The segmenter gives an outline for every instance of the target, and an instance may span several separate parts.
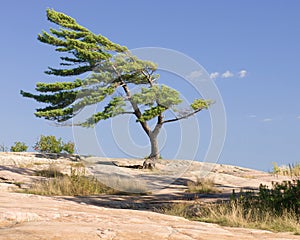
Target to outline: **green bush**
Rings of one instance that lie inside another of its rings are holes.
[[[41,135],[39,140],[36,143],[34,147],[35,150],[39,152],[46,153],[60,153],[62,150],[62,142],[61,138],[57,139],[55,138],[57,137],[50,135],[51,136],[47,136]]]
[[[276,216],[280,216],[287,212],[295,215],[300,217],[300,180],[295,180],[291,181],[284,181],[281,183],[273,183],[271,188],[261,184],[259,188],[259,192],[256,194],[253,192],[247,192],[246,195],[243,195],[238,198],[234,198],[233,201],[235,201],[239,204],[243,205],[246,213],[250,211],[254,208],[258,209],[263,212],[263,211],[268,212]]]
[[[69,141],[69,142],[63,144],[63,151],[65,151],[65,152],[70,154],[74,154],[75,150],[75,144],[73,142]]]
[[[65,152],[71,154],[75,153],[74,152],[74,143],[71,142],[65,143],[64,144],[61,138],[57,139],[56,138],[56,137],[52,135],[48,136],[41,135],[39,140],[38,140],[34,146],[34,149],[39,152],[46,153],[60,153]]]
[[[15,142],[13,146],[11,146],[10,151],[13,152],[26,152],[28,148],[28,147],[25,143],[21,142]]]

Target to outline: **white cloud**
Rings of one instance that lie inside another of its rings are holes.
[[[228,70],[224,72],[221,76],[223,78],[229,78],[234,76],[234,74]]]
[[[266,118],[262,120],[264,121],[262,122],[269,122],[274,120],[270,118]]]
[[[239,78],[243,78],[247,75],[247,71],[246,70],[242,70],[238,72]]]
[[[198,78],[203,75],[203,72],[201,70],[198,70],[190,72],[190,74],[185,77],[190,80],[194,80]]]
[[[296,117],[298,118],[296,119],[299,119],[300,121],[300,115]]]
[[[219,73],[218,72],[214,72],[210,74],[210,78],[212,79],[216,79],[219,75]]]
[[[253,118],[256,118],[258,116],[256,115],[252,114],[247,117]]]

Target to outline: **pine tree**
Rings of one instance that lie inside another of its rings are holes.
[[[35,116],[60,123],[68,121],[79,113],[84,107],[98,103],[108,99],[108,103],[103,109],[79,124],[84,127],[90,127],[102,120],[108,119],[123,114],[133,114],[137,121],[149,138],[151,145],[150,161],[144,163],[144,167],[154,167],[154,160],[159,157],[159,151],[157,139],[159,132],[164,124],[181,120],[189,117],[200,111],[209,107],[211,101],[197,98],[191,105],[191,111],[172,119],[165,119],[164,113],[168,110],[174,110],[182,101],[179,92],[165,85],[158,85],[159,76],[156,72],[157,66],[152,62],[139,59],[131,54],[126,47],[114,43],[102,35],[97,35],[77,23],[75,19],[62,13],[47,9],[47,17],[49,21],[59,26],[59,29],[50,28],[49,32],[44,31],[38,35],[38,41],[54,46],[55,50],[64,54],[61,58],[60,69],[49,67],[45,74],[63,77],[77,76],[74,81],[62,81],[51,83],[38,82],[35,88],[38,94],[21,91],[22,95],[48,105],[43,108],[36,109]],[[142,86],[140,92],[132,94],[130,87],[138,85]],[[152,130],[149,126],[149,121],[156,118],[156,125]],[[126,102],[131,106],[131,111],[125,111]],[[85,73],[91,73],[86,77],[80,79]],[[123,94],[118,94],[121,90]]]

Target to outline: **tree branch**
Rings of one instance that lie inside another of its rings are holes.
[[[189,117],[201,111],[203,108],[199,108],[201,109],[198,109],[192,112],[180,117],[176,118],[163,121],[162,124],[173,122],[188,118]]]
[[[121,74],[117,71],[116,67],[115,67],[112,62],[112,66],[114,70],[117,74],[119,78],[121,81],[121,85],[126,94],[127,97],[134,111],[135,116],[139,119],[142,117],[142,114],[138,106],[131,98],[131,94],[129,89],[127,85],[122,79],[122,78]],[[148,136],[151,134],[151,131],[147,123],[146,122],[142,122],[140,121],[141,126]]]
[[[153,135],[156,135],[157,136],[162,126],[163,122],[163,117],[161,113],[158,117],[158,120],[156,125],[153,131]]]

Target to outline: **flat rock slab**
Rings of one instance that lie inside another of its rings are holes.
[[[89,205],[59,198],[47,197],[16,193],[0,192],[0,240],[13,240],[56,239],[87,239],[91,240],[96,239],[125,239],[129,240],[138,239],[173,239],[184,240],[201,239],[205,240],[216,239],[278,239],[300,239],[300,237],[285,233],[273,233],[268,231],[237,228],[221,227],[220,225],[191,221],[178,217],[165,215],[152,212],[120,209],[113,209]]]
[[[90,159],[82,158],[83,162],[90,160],[86,166],[96,173],[104,170],[113,168],[130,177],[149,181],[161,187],[160,191],[153,191],[151,195],[141,196],[113,196],[107,195],[87,197],[47,197],[11,192],[28,186],[39,179],[33,172],[43,169],[47,169],[49,165],[57,167],[62,171],[68,173],[72,165],[78,163],[78,159],[71,156],[46,156],[34,153],[0,153],[0,240],[71,239],[114,239],[118,240],[127,239],[161,239],[178,239],[182,240],[203,239],[207,240],[214,239],[224,240],[231,239],[300,239],[300,237],[287,233],[275,233],[260,230],[224,227],[218,225],[187,220],[183,218],[165,215],[149,211],[145,211],[161,204],[177,201],[186,201],[186,181],[195,180],[204,173],[209,177],[213,179],[221,193],[213,195],[198,195],[198,201],[215,201],[224,197],[227,198],[233,190],[257,188],[260,183],[271,185],[271,181],[279,181],[286,180],[286,177],[276,177],[270,174],[250,169],[233,166],[214,164],[207,164],[182,160],[163,160],[157,164],[159,169],[153,172],[129,168],[127,166],[140,165],[143,160],[98,158]],[[181,172],[183,168],[184,173],[170,185],[166,184],[172,182],[166,177],[174,172]],[[123,166],[120,170],[116,165]]]

